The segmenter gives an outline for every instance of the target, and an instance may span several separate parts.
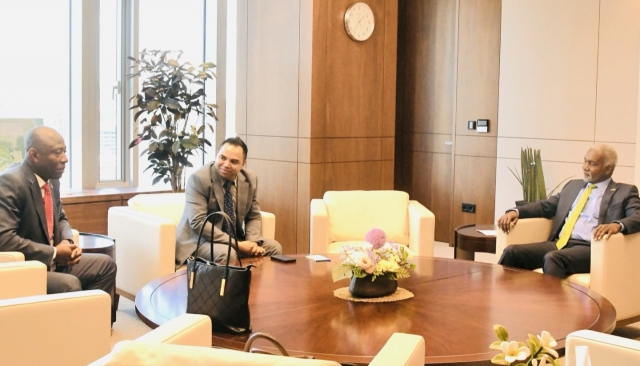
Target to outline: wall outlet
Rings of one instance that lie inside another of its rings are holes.
[[[462,203],[462,212],[471,213],[475,213],[476,209],[476,205],[474,204],[466,203]]]

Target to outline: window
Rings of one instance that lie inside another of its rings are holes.
[[[61,182],[63,188],[82,189],[110,186],[150,186],[152,181],[151,171],[143,172],[148,165],[147,157],[128,149],[134,131],[129,99],[139,88],[125,76],[131,72],[127,56],[137,56],[138,50],[147,49],[183,50],[182,61],[191,61],[196,66],[205,61],[216,62],[217,12],[218,0],[99,0],[83,1],[61,0],[26,0],[0,3],[0,49],[9,50],[0,60],[0,171],[13,161],[20,161],[22,157],[20,136],[34,124],[43,124],[54,128],[61,133],[67,143],[70,162]],[[206,85],[208,103],[215,101],[215,81]],[[196,168],[202,165],[204,157],[190,159]],[[216,136],[206,136],[214,144]]]
[[[69,114],[70,94],[69,80],[70,70],[69,42],[70,32],[70,15],[69,0],[56,0],[46,1],[26,0],[22,1],[2,2],[0,6],[0,49],[5,51],[0,59],[0,133],[0,149],[4,149],[15,162],[21,161],[24,153],[21,137],[32,125],[45,125],[55,129],[69,142],[70,118]],[[68,169],[61,181],[62,185],[69,186]],[[7,160],[4,165],[0,164],[0,169],[4,170],[9,162]]]

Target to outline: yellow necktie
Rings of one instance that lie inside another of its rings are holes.
[[[598,188],[594,184],[589,184],[583,193],[579,200],[574,209],[565,223],[562,230],[556,245],[558,249],[562,249],[567,243],[569,239],[580,214],[584,207],[593,188]]]

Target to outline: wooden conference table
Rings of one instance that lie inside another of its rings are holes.
[[[328,255],[333,262],[314,262],[299,254],[295,263],[282,263],[263,258],[254,261],[250,298],[252,331],[271,333],[291,354],[352,363],[369,363],[394,331],[422,335],[426,343],[425,364],[448,365],[489,365],[491,359],[497,352],[487,347],[497,339],[492,329],[495,323],[506,327],[512,340],[525,341],[528,333],[540,334],[543,329],[549,331],[558,341],[558,350],[563,353],[566,335],[575,330],[588,329],[610,333],[615,326],[616,311],[608,300],[587,288],[534,272],[511,269],[496,265],[468,261],[426,257],[413,257],[417,267],[408,279],[399,279],[399,286],[414,293],[416,297],[395,302],[379,303],[351,302],[334,297],[332,290],[348,286],[348,280],[332,283],[331,270],[340,258],[336,255]],[[187,283],[185,271],[181,270],[153,281],[140,290],[135,299],[137,313],[146,324],[154,328],[186,311]],[[249,335],[213,333],[212,345],[241,350]]]

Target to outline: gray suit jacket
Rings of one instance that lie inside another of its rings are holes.
[[[19,164],[14,164],[0,174],[0,251],[18,251],[24,254],[26,260],[37,260],[49,266],[53,257],[54,251],[47,238],[47,226],[42,195],[35,174],[27,163],[23,162]],[[58,243],[65,239],[72,240],[73,235],[65,214],[60,197],[59,180],[50,180],[54,212],[54,243]]]
[[[213,230],[213,242],[218,243],[228,244],[229,236],[222,229],[222,216],[215,216],[213,224],[205,221],[206,216],[212,212],[223,211],[224,195],[223,180],[216,169],[212,161],[196,171],[189,177],[185,191],[186,200],[183,215],[176,229],[176,267],[180,266],[190,256],[195,252],[200,231],[204,224],[203,241],[209,242]],[[243,168],[238,174],[238,180],[236,203],[236,231],[238,240],[249,240],[256,241],[261,239],[261,232],[262,222],[259,203],[257,197],[257,174]]]
[[[611,180],[602,199],[599,214],[599,224],[608,224],[614,221],[620,221],[625,227],[623,234],[630,234],[640,231],[640,201],[637,186],[621,183],[617,183]],[[553,225],[548,241],[555,241],[559,235],[565,220],[580,190],[588,184],[583,180],[578,179],[569,181],[563,188],[561,192],[547,199],[527,204],[518,208],[520,218],[545,217],[553,220]]]

